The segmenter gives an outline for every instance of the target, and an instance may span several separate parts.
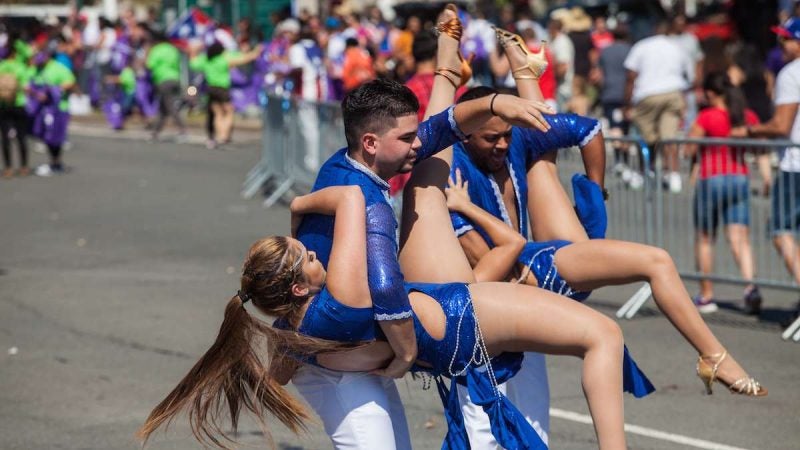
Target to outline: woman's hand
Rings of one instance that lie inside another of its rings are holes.
[[[507,122],[511,124],[528,128],[536,128],[544,132],[548,131],[550,127],[549,123],[545,120],[543,114],[555,114],[555,111],[547,104],[541,101],[527,100],[512,95],[498,94],[494,99],[492,109],[493,113],[502,118]]]
[[[447,206],[449,210],[456,212],[463,212],[471,203],[468,191],[468,181],[463,181],[461,174],[460,169],[456,169],[455,176],[455,181],[452,177],[448,179],[448,187],[444,189],[447,199]]]

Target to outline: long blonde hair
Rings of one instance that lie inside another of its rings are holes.
[[[269,237],[252,244],[243,266],[240,293],[228,300],[222,324],[215,342],[171,392],[154,409],[136,434],[145,442],[155,430],[164,424],[168,425],[181,410],[187,409],[192,432],[196,439],[205,445],[211,444],[223,448],[229,448],[226,444],[235,442],[222,427],[219,420],[226,404],[234,433],[237,428],[240,413],[243,407],[255,416],[267,436],[269,432],[264,418],[267,411],[295,433],[307,430],[305,423],[311,416],[302,404],[272,377],[276,362],[286,358],[352,349],[359,344],[349,344],[312,338],[290,330],[277,329],[249,314],[243,305],[243,297],[251,301],[262,313],[279,318],[296,327],[301,317],[302,306],[307,298],[293,297],[291,287],[296,282],[302,280],[302,255],[290,245],[286,237]]]

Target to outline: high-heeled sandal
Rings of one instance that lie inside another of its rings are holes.
[[[472,76],[472,70],[470,65],[474,55],[472,55],[466,60],[458,49],[457,54],[461,63],[459,70],[446,67],[439,67],[433,72],[445,78],[457,89],[467,83]],[[440,22],[436,25],[435,30],[437,35],[444,34],[460,43],[463,32],[463,28],[460,20],[457,16],[457,7],[453,4],[448,4],[445,8],[454,12],[456,16],[445,22]],[[450,77],[455,75],[455,78]]]
[[[703,381],[708,395],[712,395],[712,385],[716,381],[726,386],[731,393],[750,396],[767,396],[768,390],[760,385],[760,383],[753,378],[748,376],[743,377],[729,384],[721,379],[717,378],[717,372],[721,364],[728,355],[727,351],[722,351],[724,352],[712,355],[699,356],[696,368],[698,377]]]
[[[494,27],[498,43],[508,52],[510,48],[517,46],[522,50],[526,58],[527,64],[516,69],[512,69],[512,75],[514,79],[527,79],[538,80],[547,68],[548,64],[545,54],[546,41],[541,41],[540,49],[535,53],[531,53],[523,39],[518,35],[507,31],[500,28]],[[524,71],[530,71],[530,74],[519,73]]]

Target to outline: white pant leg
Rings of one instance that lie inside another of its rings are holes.
[[[491,432],[490,422],[488,417],[481,407],[471,402],[467,387],[457,383],[459,400],[470,445],[473,450],[493,450],[501,448],[496,441]],[[498,385],[498,389],[501,393],[506,394],[507,390],[506,382]]]
[[[547,375],[545,355],[537,353],[527,352],[521,369],[512,379],[507,382],[507,397],[522,413],[542,439],[545,444],[549,445],[549,432],[550,428],[549,413],[550,400],[548,374]]]
[[[549,386],[544,355],[536,353],[525,353],[525,357],[520,370],[513,378],[505,383],[497,386],[520,411],[547,445],[549,438]],[[458,385],[458,393],[467,432],[471,447],[475,450],[491,450],[500,448],[491,432],[489,420],[483,409],[470,401],[468,391],[466,387]]]
[[[374,449],[401,450],[411,450],[410,439],[403,407],[394,380],[361,372],[338,372],[304,364],[291,380],[293,384],[311,407],[319,416],[336,450],[370,450]]]
[[[320,153],[320,129],[318,109],[317,103],[303,103],[298,106],[298,119],[305,149],[304,162],[305,168],[310,171],[314,172],[319,168],[321,156]]]

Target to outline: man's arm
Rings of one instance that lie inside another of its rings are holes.
[[[747,127],[745,131],[745,135],[753,137],[758,137],[775,138],[780,137],[789,138],[798,110],[799,103],[789,103],[777,105],[772,119],[762,124],[754,125]],[[736,133],[732,132],[730,135],[740,137],[742,132]]]
[[[551,114],[555,112],[549,106],[543,102],[522,99],[511,95],[498,94],[468,101],[452,106],[420,123],[417,134],[422,144],[417,153],[417,162],[427,159],[442,150],[466,138],[466,135],[475,131],[481,127],[495,115],[514,125],[530,128],[535,128],[544,132],[548,131],[550,126],[543,113]],[[452,158],[448,157],[447,162]]]
[[[626,81],[624,95],[624,99],[625,111],[626,119],[630,120],[630,108],[632,104],[633,87],[638,74],[634,71],[629,69],[626,72]]]
[[[547,133],[542,133],[536,130],[521,128],[515,128],[512,141],[517,140],[527,153],[528,165],[548,153],[576,146],[580,147],[587,177],[596,183],[602,188],[604,187],[605,159],[605,150],[599,123],[596,119],[572,114],[557,114],[545,116],[551,128]]]

